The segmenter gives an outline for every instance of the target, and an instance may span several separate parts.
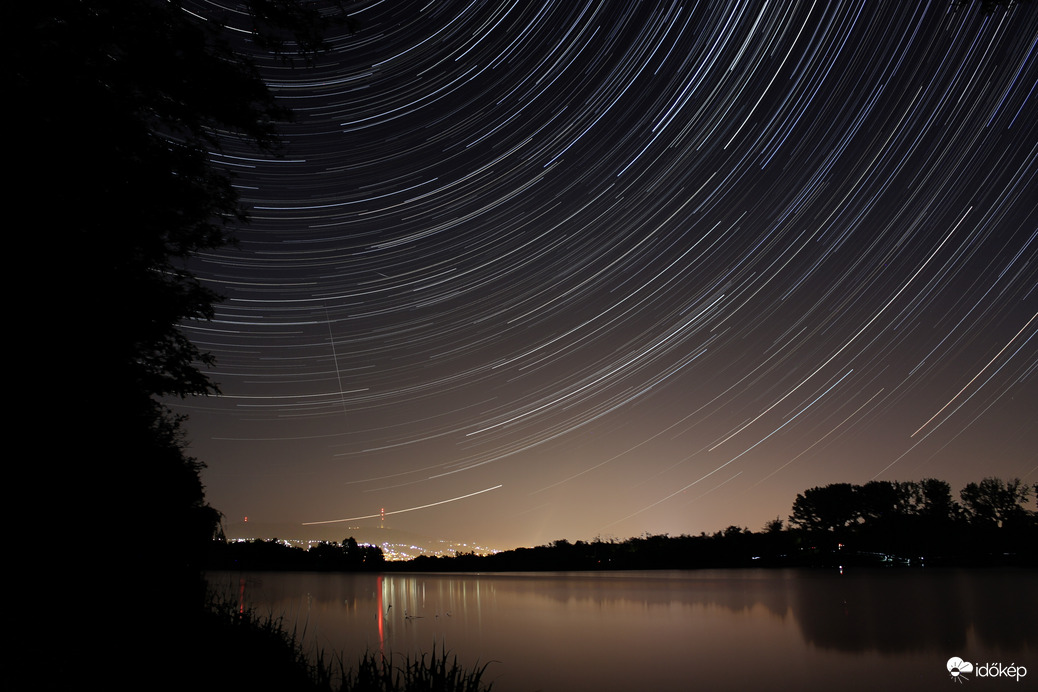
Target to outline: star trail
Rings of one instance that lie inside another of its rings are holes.
[[[330,49],[308,68],[261,59],[269,87],[297,116],[284,127],[284,156],[266,157],[230,143],[213,161],[233,172],[252,221],[237,231],[239,245],[200,256],[194,268],[224,298],[213,321],[185,324],[191,339],[218,358],[211,374],[224,394],[175,404],[190,417],[191,453],[204,462],[208,501],[231,520],[312,523],[393,514],[393,526],[437,537],[479,540],[504,548],[567,539],[709,532],[787,517],[797,492],[825,483],[942,478],[957,489],[990,475],[1038,482],[1038,8],[1033,3],[986,13],[947,2],[361,2],[350,7],[360,31],[331,36]],[[196,1],[188,7],[205,18],[213,7]]]

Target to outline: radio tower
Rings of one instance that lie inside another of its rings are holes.
[[[384,507],[382,507],[380,513],[380,529],[384,529],[384,523],[385,511]]]

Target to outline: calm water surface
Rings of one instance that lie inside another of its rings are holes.
[[[970,662],[1023,666],[1029,671],[1021,680],[968,675],[965,683],[973,690],[1038,690],[1038,572],[1017,570],[951,571],[922,570],[848,571],[772,570],[502,574],[437,574],[211,573],[210,584],[235,594],[261,614],[283,615],[286,626],[304,632],[308,644],[355,659],[367,649],[399,657],[448,648],[466,667],[491,661],[486,678],[497,692],[597,690],[854,689],[886,690],[956,689],[945,665],[953,655]]]

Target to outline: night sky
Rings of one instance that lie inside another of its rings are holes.
[[[506,548],[555,540],[714,532],[732,524],[758,530],[770,519],[788,517],[796,493],[825,483],[941,478],[957,490],[990,475],[1038,482],[1038,7],[952,11],[951,2],[388,2],[354,4],[360,31],[332,35],[331,48],[310,70],[265,60],[262,66],[276,95],[295,111],[281,160],[230,145],[216,160],[233,172],[253,221],[237,232],[239,245],[201,256],[194,269],[225,298],[212,322],[186,324],[187,334],[218,359],[211,373],[223,396],[179,401],[211,504],[234,521],[305,523],[349,518],[344,526],[376,525],[382,507],[392,528]]]

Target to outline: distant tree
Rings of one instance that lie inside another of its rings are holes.
[[[814,532],[835,532],[856,523],[860,515],[856,487],[847,483],[837,483],[821,487],[815,487],[797,495],[789,521],[792,526]]]
[[[990,477],[984,479],[979,483],[970,483],[961,490],[960,494],[966,518],[975,525],[1001,527],[1026,520],[1032,514],[1025,507],[1030,495],[1031,487],[1017,478],[1007,482],[998,478]]]
[[[778,517],[765,523],[763,528],[763,532],[769,534],[774,534],[782,532],[784,527],[784,523],[782,519]]]
[[[906,510],[905,484],[874,480],[856,488],[855,494],[859,515],[865,523],[887,521],[905,514]]]
[[[360,545],[351,535],[341,543],[327,542],[321,542],[311,547],[308,552],[313,561],[314,567],[324,570],[337,570],[352,571],[377,569],[384,564],[384,555],[382,549],[376,546],[368,545]]]
[[[363,563],[364,556],[358,543],[351,535],[342,542],[342,550],[344,558],[344,564],[347,569],[360,569]]]
[[[342,559],[342,547],[331,542],[322,541],[310,546],[307,552],[309,557],[314,561],[316,569],[337,569]]]
[[[384,553],[381,547],[373,545],[363,546],[363,556],[362,561],[365,570],[378,570],[384,565],[385,561]]]
[[[954,519],[959,508],[952,496],[951,486],[945,481],[931,478],[927,478],[912,484],[910,499],[913,513],[922,516],[938,519]]]

